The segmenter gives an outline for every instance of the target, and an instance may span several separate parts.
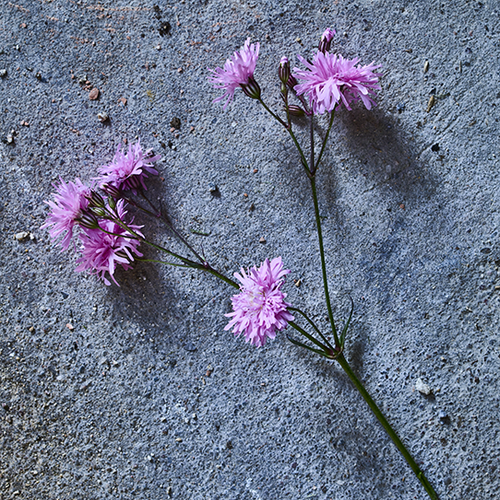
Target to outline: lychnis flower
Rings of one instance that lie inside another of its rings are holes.
[[[82,214],[87,209],[89,202],[88,197],[91,193],[90,188],[85,185],[77,178],[74,183],[70,181],[66,184],[61,178],[59,185],[53,184],[57,191],[54,194],[54,201],[45,201],[51,209],[51,211],[45,223],[40,229],[49,228],[49,233],[52,239],[57,240],[65,231],[66,233],[60,243],[63,251],[68,248],[73,234],[73,228]]]
[[[281,257],[277,257],[270,262],[267,258],[259,268],[254,267],[248,270],[241,269],[241,275],[235,272],[234,276],[241,282],[240,293],[232,297],[233,312],[225,315],[232,318],[225,330],[233,329],[234,335],[238,336],[243,333],[246,341],[258,347],[265,345],[267,337],[273,339],[278,331],[284,329],[294,318],[286,308],[292,305],[284,301],[287,295],[280,290],[284,282],[283,277],[291,271],[284,269]]]
[[[294,87],[298,95],[304,95],[308,97],[314,113],[319,114],[332,111],[338,103],[343,102],[347,109],[351,109],[350,105],[353,101],[361,100],[368,110],[374,102],[369,96],[381,88],[378,84],[379,73],[374,73],[375,69],[380,67],[380,65],[355,66],[359,61],[358,57],[352,60],[345,59],[340,55],[336,55],[318,50],[311,63],[298,55],[299,60],[305,65],[307,69],[294,68],[294,76],[304,82]]]
[[[224,89],[224,94],[213,101],[214,103],[222,100],[227,99],[223,107],[224,111],[233,98],[236,88],[240,87],[244,90],[246,94],[253,98],[260,98],[260,89],[254,79],[253,76],[256,66],[260,47],[259,43],[250,45],[250,38],[248,38],[239,52],[235,52],[231,59],[227,59],[224,68],[217,67],[215,70],[209,69],[214,75],[209,77],[209,81],[217,88]]]
[[[139,141],[134,145],[130,145],[127,154],[121,152],[121,146],[118,147],[113,160],[109,165],[103,165],[99,170],[100,176],[98,180],[101,186],[106,184],[120,190],[132,190],[135,194],[137,189],[141,187],[146,189],[144,179],[147,178],[146,172],[155,175],[159,174],[153,167],[152,163],[160,159],[159,155],[153,157],[151,148],[144,153]]]
[[[80,235],[82,256],[77,261],[78,265],[76,272],[87,271],[98,276],[109,286],[110,282],[105,275],[107,272],[116,285],[114,274],[117,264],[121,265],[125,270],[129,269],[134,259],[134,254],[140,257],[143,255],[138,251],[139,240],[117,223],[111,220],[101,219],[99,223],[99,228],[89,228],[83,227]],[[126,213],[123,200],[119,200],[114,211],[119,220],[123,221]],[[139,236],[144,237],[139,230],[142,226],[127,224],[130,229]],[[109,207],[108,211],[113,212]]]

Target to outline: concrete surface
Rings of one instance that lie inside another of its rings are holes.
[[[61,254],[40,227],[48,214],[45,204],[58,177],[90,179],[124,139],[136,140],[162,154],[161,177],[152,189],[176,222],[219,268],[229,273],[279,255],[292,271],[286,287],[291,302],[304,308],[326,326],[310,191],[290,140],[257,104],[240,93],[226,112],[211,102],[218,94],[207,83],[207,67],[220,66],[249,36],[262,44],[256,75],[271,106],[279,106],[276,67],[280,56],[311,55],[325,27],[337,28],[332,48],[345,56],[384,64],[377,109],[339,111],[318,180],[328,262],[337,318],[345,318],[348,292],[356,302],[346,353],[359,376],[424,469],[442,499],[495,499],[500,496],[499,349],[499,205],[500,7],[494,0],[457,2],[213,0],[176,2],[11,0],[0,5],[0,95],[0,276],[0,433],[0,497],[7,499],[343,499],[425,499],[424,490],[340,368],[290,344],[283,334],[258,351],[224,330],[232,291],[212,277],[140,263],[133,271],[116,273],[120,288],[74,273],[75,255]],[[148,234],[177,247],[159,226],[139,218]],[[428,398],[414,389],[419,378],[433,390]],[[181,129],[170,132],[173,117],[181,119]],[[89,90],[99,88],[99,100],[89,101]],[[111,118],[104,126],[96,116],[103,111]],[[18,242],[14,235],[24,231],[34,235]],[[211,195],[210,183],[218,185],[220,197]],[[210,233],[210,237],[191,234],[188,228]],[[436,104],[427,112],[431,95]]]

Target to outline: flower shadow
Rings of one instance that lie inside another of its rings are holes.
[[[400,198],[410,199],[423,196],[430,197],[435,193],[437,181],[427,167],[420,159],[420,153],[412,143],[413,139],[400,127],[397,117],[385,113],[380,109],[367,110],[359,107],[350,112],[339,112],[335,133],[343,138],[337,150],[346,160],[344,165],[356,174],[364,176],[371,185],[369,189],[390,189],[396,192]]]

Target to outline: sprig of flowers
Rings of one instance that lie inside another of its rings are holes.
[[[290,63],[287,57],[282,57],[278,66],[281,94],[285,109],[285,118],[281,117],[264,102],[260,89],[253,76],[256,60],[241,56],[237,71],[229,59],[224,71],[218,68],[217,78],[209,78],[216,88],[223,88],[226,93],[213,102],[217,102],[227,97],[224,110],[231,100],[238,85],[245,91],[245,82],[241,76],[251,79],[252,85],[258,92],[244,92],[250,97],[257,100],[272,117],[286,129],[298,150],[302,165],[310,181],[321,262],[324,293],[334,345],[303,312],[286,304],[281,296],[276,311],[272,306],[264,309],[269,292],[266,288],[255,285],[257,278],[267,267],[267,261],[259,268],[253,268],[248,275],[242,270],[242,275],[235,275],[242,283],[241,293],[232,298],[233,312],[227,315],[233,318],[226,329],[233,327],[236,335],[243,333],[254,345],[261,346],[270,335],[266,331],[266,318],[274,325],[280,325],[276,312],[284,305],[300,314],[314,330],[312,335],[294,322],[290,312],[286,311],[288,324],[308,340],[309,345],[287,336],[292,343],[325,357],[338,361],[405,458],[431,499],[438,500],[437,494],[414,459],[371,397],[353,372],[343,354],[346,334],[353,311],[339,336],[334,319],[330,297],[316,183],[316,174],[321,162],[333,123],[334,112],[342,103],[348,111],[354,102],[361,101],[368,110],[375,104],[373,99],[376,90],[381,90],[377,79],[382,75],[374,71],[381,66],[372,64],[360,66],[358,57],[351,60],[329,52],[335,31],[326,28],[311,62],[300,55],[296,57],[306,67],[290,69]],[[309,150],[307,156],[293,130],[293,116],[310,117]],[[327,131],[324,135],[320,153],[316,156],[314,146],[314,116],[328,113],[330,117]],[[249,44],[248,39],[240,54],[246,54]],[[297,98],[299,104],[290,103],[290,96]],[[279,285],[272,291],[279,291]]]
[[[217,67],[209,78],[214,87],[225,92],[213,102],[224,101],[224,110],[230,104],[238,87],[249,97],[258,101],[288,132],[299,152],[302,164],[310,182],[319,247],[325,301],[332,334],[326,336],[307,314],[285,301],[287,295],[282,291],[288,271],[279,257],[234,274],[239,284],[210,265],[203,253],[198,252],[145,195],[147,174],[157,175],[153,163],[161,159],[149,150],[143,152],[139,142],[129,146],[127,154],[119,147],[112,162],[101,167],[96,181],[103,194],[79,181],[65,183],[61,178],[52,201],[47,201],[51,211],[43,227],[48,229],[52,239],[65,250],[70,246],[74,227],[78,225],[79,253],[77,272],[86,271],[101,278],[106,285],[117,283],[114,275],[117,265],[128,270],[136,259],[201,270],[240,290],[231,299],[233,311],[225,315],[230,319],[224,330],[232,329],[236,337],[243,335],[246,341],[259,348],[279,332],[290,326],[306,339],[303,343],[286,335],[292,343],[339,363],[403,455],[432,500],[438,500],[437,494],[414,459],[351,368],[344,356],[346,334],[353,310],[339,335],[334,319],[330,296],[316,184],[316,174],[321,162],[333,123],[334,111],[342,104],[349,111],[353,102],[360,101],[369,109],[374,105],[375,91],[380,89],[378,79],[381,75],[375,72],[379,65],[360,66],[358,58],[350,60],[329,52],[336,31],[326,28],[311,62],[298,54],[297,57],[306,69],[294,68],[292,73],[288,58],[282,56],[278,68],[281,98],[284,104],[285,117],[271,110],[262,98],[262,92],[254,76],[260,48],[258,43],[250,45],[250,38],[221,68]],[[161,217],[171,231],[195,258],[187,257],[146,239],[140,226],[127,217],[127,206],[132,206],[153,217]],[[309,149],[306,155],[293,130],[293,116],[300,116],[309,118]],[[314,152],[314,117],[329,112],[330,118],[319,155]],[[144,243],[173,258],[175,262],[145,259],[137,248]],[[305,328],[295,323],[294,312],[298,313],[307,324]],[[131,196],[138,196],[148,204],[144,205]],[[297,99],[298,104],[291,104],[291,98]]]

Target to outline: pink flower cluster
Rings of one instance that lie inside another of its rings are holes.
[[[381,66],[372,64],[362,66],[358,66],[359,58],[346,59],[339,55],[329,53],[332,40],[335,35],[335,31],[327,27],[322,36],[318,49],[311,63],[298,54],[297,58],[307,69],[294,68],[293,73],[288,80],[288,58],[282,57],[278,72],[283,83],[292,86],[297,95],[304,95],[308,97],[313,113],[320,114],[333,111],[337,104],[342,103],[351,111],[351,102],[360,100],[369,110],[375,103],[370,96],[380,89],[378,82],[379,73],[373,71]],[[209,69],[214,75],[209,77],[209,81],[217,88],[224,89],[224,94],[213,101],[217,102],[226,99],[224,110],[233,98],[236,88],[241,87],[251,98],[260,98],[260,89],[253,78],[259,51],[259,44],[251,45],[249,38],[239,52],[235,52],[232,58],[226,61],[224,68]],[[302,84],[296,81],[302,79]]]
[[[101,196],[77,179],[73,182],[66,183],[60,178],[60,184],[54,184],[56,191],[53,195],[53,201],[46,201],[51,211],[42,229],[47,228],[52,239],[60,244],[63,251],[69,247],[75,225],[80,227],[78,249],[81,253],[76,271],[87,271],[100,277],[107,286],[111,284],[105,273],[116,283],[114,275],[117,265],[121,265],[125,270],[130,268],[135,256],[142,256],[138,249],[142,235],[139,226],[126,222],[125,200],[110,197],[110,201],[105,206]],[[161,157],[151,155],[151,149],[143,153],[139,142],[129,147],[128,155],[121,153],[119,148],[112,163],[100,168],[101,176],[96,179],[100,186],[111,186],[117,192],[129,189],[135,192],[136,188],[145,187],[144,180],[146,173],[158,174],[151,164]],[[125,224],[130,230],[125,229],[121,224]],[[96,206],[95,199],[99,200]]]
[[[280,290],[285,280],[281,279],[291,271],[284,269],[281,257],[277,257],[270,262],[267,258],[259,268],[254,267],[248,270],[241,269],[241,274],[235,273],[234,276],[241,282],[240,293],[232,297],[233,312],[225,315],[232,318],[224,330],[228,330],[233,327],[233,333],[237,336],[243,333],[246,341],[258,347],[263,346],[268,338],[275,339],[276,332],[284,329],[294,318],[286,308],[292,305],[284,301],[287,295]]]

